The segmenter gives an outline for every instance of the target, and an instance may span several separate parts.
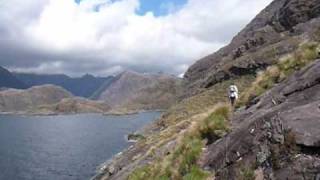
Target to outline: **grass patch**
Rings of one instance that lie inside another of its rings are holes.
[[[240,175],[239,179],[242,180],[255,180],[256,176],[255,178],[255,173],[253,168],[251,167],[242,167],[240,170]]]
[[[172,160],[173,164],[177,167],[178,171],[179,174],[175,174],[176,177],[183,176],[189,173],[192,169],[196,163],[196,162],[202,151],[203,146],[204,148],[204,142],[203,144],[202,140],[197,137],[195,137],[190,135],[185,138],[184,137],[181,144],[175,152],[172,158]]]
[[[319,47],[317,43],[308,43],[301,45],[299,49],[295,52],[287,57],[280,60],[280,61],[277,65],[282,73],[287,76],[300,69],[308,64],[318,58],[318,47]]]
[[[238,101],[237,102],[236,107],[240,107],[246,105],[247,105],[247,103],[251,101],[255,98],[261,95],[269,89],[273,87],[276,83],[280,82],[283,77],[281,74],[280,69],[276,66],[270,66],[263,72],[258,73],[256,79],[249,88],[242,93]]]
[[[183,180],[198,180],[205,179],[209,177],[209,174],[203,171],[196,166],[193,166],[191,169],[191,171],[183,177]]]
[[[229,125],[228,121],[230,114],[230,107],[228,106],[223,106],[219,107],[202,122],[199,127],[199,131],[202,139],[207,139],[209,145],[210,144],[222,137],[229,131]]]
[[[131,173],[128,179],[133,180],[137,180],[148,179],[146,178],[150,177],[149,171],[150,173],[150,168],[149,166],[145,166],[137,169],[132,173]]]
[[[309,64],[318,58],[319,58],[319,54],[318,50],[320,44],[312,42],[313,43],[306,43],[301,45],[294,53],[280,59],[276,64],[269,67],[264,71],[259,73],[258,74],[255,81],[251,85],[249,88],[242,93],[235,107],[247,106],[252,100],[261,95],[271,88],[276,84],[282,81],[287,77]]]
[[[196,178],[200,180],[205,180],[208,176],[210,174],[202,170],[196,166],[196,162],[200,155],[204,146],[203,141],[197,137],[190,135],[186,135],[188,136],[184,137],[173,154],[158,160],[157,162],[147,166],[137,169],[129,176],[128,180],[147,180],[152,179],[156,180],[177,179],[189,179]]]

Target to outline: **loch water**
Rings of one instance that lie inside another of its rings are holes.
[[[7,115],[0,115],[0,180],[86,180],[94,176],[98,166],[130,145],[124,137],[128,134],[137,131],[160,116],[161,112],[147,112],[132,115],[118,116],[108,116],[96,114],[65,115],[53,116],[29,116]]]

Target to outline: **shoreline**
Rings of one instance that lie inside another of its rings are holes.
[[[164,112],[167,110],[160,109],[156,109],[154,110],[144,110],[130,111],[124,112],[118,111],[100,112],[71,112],[67,113],[65,112],[61,113],[57,112],[36,113],[32,112],[26,112],[22,111],[18,112],[0,112],[0,115],[9,115],[28,116],[51,116],[68,115],[72,115],[91,114],[99,114],[105,116],[121,116],[138,114],[142,113],[153,112]]]
[[[102,114],[107,116],[109,115],[118,116],[127,115],[131,115],[143,113],[152,112],[164,112],[167,110],[161,109],[156,109],[152,110],[143,110],[123,111],[124,112],[120,111],[112,111],[112,110],[108,112]]]

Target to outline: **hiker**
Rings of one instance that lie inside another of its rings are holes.
[[[238,98],[238,89],[236,85],[231,85],[229,88],[229,98],[232,106],[234,106],[235,103]]]

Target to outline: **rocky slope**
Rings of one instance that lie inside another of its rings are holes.
[[[23,82],[29,87],[42,85],[49,84],[60,86],[72,93],[72,94],[76,96],[88,98],[92,96],[94,93],[96,91],[103,85],[112,81],[113,77],[108,77],[104,78],[100,77],[95,77],[91,75],[88,74],[81,77],[75,78],[70,77],[66,75],[60,74],[53,75],[37,74],[18,73],[14,73],[14,74],[19,80]]]
[[[97,102],[79,98],[75,98],[72,94],[60,87],[52,85],[45,85],[41,86],[35,86],[31,88],[25,90],[11,89],[0,91],[0,112],[5,113],[37,114],[48,115],[48,114],[75,113],[103,113],[111,109],[109,106],[102,102]]]
[[[320,175],[319,129],[320,121],[319,113],[320,93],[320,60],[315,60],[319,57],[320,31],[320,0],[275,0],[264,10],[242,31],[237,35],[229,45],[191,66],[185,76],[185,99],[173,106],[157,121],[145,129],[144,138],[102,166],[99,173],[94,179],[131,179],[135,180],[162,179],[296,179],[318,179]],[[241,97],[235,110],[227,104],[226,89],[231,83],[238,85],[241,93]]]
[[[138,110],[161,109],[165,109],[169,107],[169,105],[175,103],[177,95],[180,89],[180,79],[172,76],[167,75],[155,74],[142,74],[135,72],[130,71],[126,71],[115,77],[112,83],[107,86],[105,90],[99,89],[100,93],[96,93],[96,99],[104,101],[112,107],[116,109]]]
[[[229,45],[210,55],[198,61],[187,70],[185,77],[187,86],[191,95],[195,93],[200,89],[207,88],[219,82],[248,74],[254,74],[258,71],[265,68],[271,64],[275,63],[276,60],[283,55],[295,50],[301,42],[308,40],[319,40],[320,12],[320,7],[319,0],[275,0],[265,9],[236,36]]]
[[[233,131],[219,141],[209,145],[203,154],[199,162],[203,168],[216,172],[216,179],[237,179],[242,167],[247,167],[253,171],[260,172],[265,179],[287,179],[293,177],[296,179],[317,179],[320,175],[320,130],[320,60],[317,61],[296,73],[286,80],[255,100],[255,103],[247,108],[246,110],[237,112],[230,121],[236,125]]]
[[[23,89],[27,87],[23,82],[19,80],[7,70],[4,68],[0,67],[0,89],[5,88],[12,88]]]

